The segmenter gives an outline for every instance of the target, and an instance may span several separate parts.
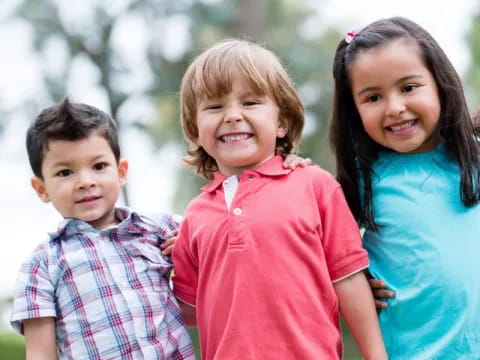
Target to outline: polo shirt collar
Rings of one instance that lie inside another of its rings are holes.
[[[292,169],[283,167],[283,158],[280,156],[275,156],[269,160],[265,163],[258,167],[251,169],[247,169],[243,171],[241,175],[241,179],[249,174],[256,173],[267,177],[271,177],[282,176],[290,173]],[[202,187],[202,191],[208,192],[212,192],[216,190],[223,182],[227,177],[218,171],[214,172],[214,178],[212,182]]]
[[[103,230],[116,229],[119,234],[125,233],[132,234],[142,233],[145,232],[145,227],[151,225],[144,221],[144,219],[137,213],[126,207],[115,207],[115,216],[119,222],[118,225]],[[56,232],[50,232],[49,235],[51,240],[58,238],[65,240],[73,236],[83,233],[99,233],[102,231],[93,227],[86,222],[78,219],[70,218],[66,218],[59,222]]]

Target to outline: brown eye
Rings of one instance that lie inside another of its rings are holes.
[[[417,86],[413,84],[409,84],[405,86],[404,85],[403,91],[406,92],[410,92],[414,90],[416,87],[417,89]]]
[[[379,100],[380,98],[380,96],[378,95],[372,95],[368,97],[367,100],[369,102],[375,102]]]
[[[207,110],[218,110],[222,108],[222,105],[218,104],[211,104],[213,105],[209,105],[204,108]]]
[[[93,167],[94,170],[102,170],[107,167],[107,163],[101,162],[100,163],[96,163]]]
[[[73,172],[71,170],[67,169],[65,169],[58,171],[56,174],[56,176],[62,177],[66,177],[72,174]]]

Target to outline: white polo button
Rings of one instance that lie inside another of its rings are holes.
[[[233,211],[234,214],[237,215],[241,215],[242,213],[242,209],[240,208],[235,208]]]

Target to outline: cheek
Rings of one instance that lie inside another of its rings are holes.
[[[433,121],[435,125],[437,125],[440,119],[441,113],[441,105],[439,101],[439,100],[432,104],[431,115],[432,113],[432,121]]]
[[[382,110],[378,107],[369,106],[367,107],[357,107],[357,110],[359,114],[363,125],[366,129],[367,127],[371,128],[375,126],[381,126],[382,120],[383,122]]]
[[[371,138],[375,141],[378,141],[383,131],[382,123],[374,118],[370,117],[362,117],[362,125],[365,131],[368,135]]]
[[[366,111],[362,111],[360,108],[358,111],[361,121],[361,123],[362,125],[365,130],[369,129],[373,126],[374,122],[371,112]]]
[[[199,145],[203,145],[207,139],[208,140],[213,134],[212,125],[210,125],[204,122],[200,122],[198,123],[197,124],[197,128],[198,136],[196,142]]]

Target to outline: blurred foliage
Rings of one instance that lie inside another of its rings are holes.
[[[333,170],[333,162],[327,143],[326,130],[330,109],[332,83],[330,79],[330,70],[334,48],[340,37],[336,30],[321,29],[322,18],[318,11],[309,7],[307,1],[269,0],[260,4],[250,1],[234,1],[209,4],[198,2],[192,7],[192,43],[196,44],[187,55],[190,58],[215,42],[227,38],[234,37],[245,38],[262,43],[279,55],[295,82],[307,110],[307,124],[302,141],[301,154],[310,158],[329,170]],[[192,172],[182,175],[182,188],[177,192],[176,211],[182,211],[190,199],[199,192],[199,188],[202,183],[200,178],[192,176]]]
[[[26,107],[37,110],[46,103],[57,102],[70,93],[69,85],[77,62],[81,61],[94,69],[98,75],[97,84],[108,100],[111,114],[118,121],[121,132],[130,126],[145,130],[158,150],[168,142],[185,148],[179,121],[178,91],[181,78],[190,61],[203,50],[219,40],[232,37],[245,38],[262,43],[279,55],[296,84],[307,111],[307,121],[300,154],[331,171],[334,167],[327,139],[327,126],[332,95],[331,66],[334,49],[340,38],[338,30],[324,27],[321,11],[308,0],[231,0],[227,1],[211,0],[118,0],[114,2],[97,0],[85,0],[74,5],[67,0],[22,0],[14,13],[18,19],[24,19],[32,29],[34,48],[41,63],[42,75],[48,94],[29,101]],[[469,32],[468,39],[472,61],[466,79],[473,104],[480,104],[480,15],[477,15]],[[198,192],[203,181],[190,170],[182,170],[175,200],[175,211],[182,213],[186,205]],[[0,334],[0,353],[2,359],[24,359],[22,337]],[[146,42],[139,60],[129,61],[129,49],[140,49],[128,39],[122,40],[120,34],[126,23],[143,32]],[[346,331],[346,359],[359,358],[350,335]],[[144,99],[151,105],[151,113],[127,111]],[[132,79],[140,73],[145,78],[144,84],[137,84]],[[83,11],[72,13],[71,8],[78,7]],[[56,58],[56,66],[52,66],[52,58]],[[178,48],[172,50],[172,42]],[[198,340],[193,330],[194,341]]]
[[[332,171],[333,166],[326,139],[326,127],[330,109],[331,91],[330,68],[334,46],[340,37],[336,31],[323,28],[321,13],[310,6],[309,0],[268,0],[260,2],[253,0],[233,0],[229,1],[201,0],[154,1],[146,0],[119,0],[113,3],[93,0],[78,3],[79,9],[72,13],[69,3],[65,0],[23,0],[16,10],[16,16],[26,21],[33,30],[34,47],[42,64],[44,82],[51,101],[59,101],[69,93],[69,81],[74,75],[75,65],[80,61],[95,69],[98,74],[97,85],[104,91],[110,106],[110,112],[119,123],[122,132],[126,126],[133,126],[146,131],[158,150],[169,141],[185,148],[179,123],[178,91],[181,78],[191,59],[216,41],[232,37],[245,38],[262,43],[278,54],[296,83],[301,97],[307,107],[307,125],[300,154],[310,157],[317,163]],[[191,171],[183,170],[181,186],[175,200],[175,210],[182,213],[189,200],[198,193],[202,180]],[[143,29],[146,42],[139,60],[133,64],[129,59],[128,48],[139,49],[126,41],[119,39],[126,23],[133,24],[135,32]],[[152,111],[147,117],[140,111],[121,111],[133,108],[139,99],[147,99]],[[145,75],[144,86],[136,84],[131,76],[140,73]],[[60,66],[52,67],[52,56],[59,58]]]
[[[480,7],[479,12],[474,18],[467,36],[467,41],[470,51],[470,64],[467,71],[465,83],[468,93],[468,97],[472,111],[480,111]]]
[[[41,63],[42,74],[50,102],[59,100],[70,93],[76,65],[81,62],[96,70],[97,84],[107,98],[111,114],[119,123],[121,132],[129,125],[147,132],[158,150],[168,143],[173,143],[185,149],[179,122],[178,90],[181,78],[190,61],[203,50],[219,40],[232,37],[245,38],[262,43],[279,55],[295,82],[307,110],[307,122],[302,141],[301,155],[310,157],[327,170],[334,171],[334,165],[327,139],[327,127],[332,96],[331,65],[335,47],[341,37],[337,29],[325,28],[320,5],[310,0],[231,0],[227,1],[213,0],[117,0],[113,2],[86,0],[73,6],[66,0],[22,0],[15,13],[18,19],[24,19],[32,29],[34,48]],[[467,82],[473,104],[480,104],[480,15],[476,16],[468,36],[472,62],[467,74]],[[175,197],[175,211],[182,213],[186,205],[198,192],[204,181],[189,170],[182,170],[179,176],[182,180]],[[138,106],[143,101],[149,104],[150,112],[141,111]],[[140,37],[125,36],[125,28],[128,33],[141,33]],[[144,79],[142,84],[138,84],[138,78]],[[136,54],[136,61],[130,58]]]
[[[24,360],[25,358],[24,342],[23,337],[13,333],[0,333],[0,359],[9,360]]]

